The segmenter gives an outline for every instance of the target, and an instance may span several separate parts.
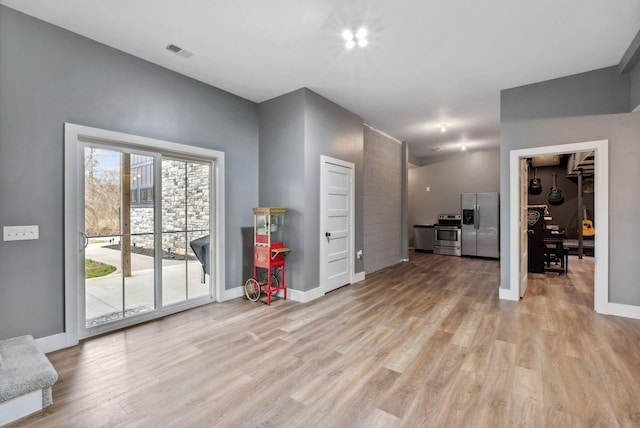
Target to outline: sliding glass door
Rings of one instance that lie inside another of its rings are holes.
[[[85,143],[83,147],[84,207],[84,223],[83,228],[84,250],[82,254],[84,267],[83,292],[85,337],[159,316],[166,307],[180,307],[200,298],[212,298],[210,244],[212,193],[212,161],[206,160],[176,158],[164,153],[145,152],[115,145]]]

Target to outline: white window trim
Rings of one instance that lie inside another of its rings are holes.
[[[78,343],[80,336],[80,328],[85,321],[79,319],[80,268],[78,255],[83,244],[78,233],[80,193],[83,177],[80,177],[78,165],[81,154],[79,150],[81,141],[93,139],[109,143],[116,143],[185,155],[203,157],[213,160],[214,168],[212,175],[214,182],[214,223],[211,230],[216,238],[211,244],[216,246],[211,250],[215,275],[214,282],[214,301],[221,301],[225,283],[225,181],[225,157],[224,152],[166,141],[69,123],[65,123],[64,139],[65,143],[64,191],[65,217],[64,221],[65,253],[65,346],[72,346]],[[184,310],[185,307],[167,309],[163,314]]]

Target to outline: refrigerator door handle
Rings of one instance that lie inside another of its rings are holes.
[[[480,217],[480,205],[478,204],[475,205],[476,210],[476,214],[475,212],[476,218],[475,225],[475,229],[479,229]]]

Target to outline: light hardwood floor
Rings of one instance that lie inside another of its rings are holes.
[[[498,300],[499,268],[498,261],[411,253],[411,261],[367,276],[367,280],[335,291],[308,304],[277,300],[270,306],[241,299],[203,307],[83,342],[78,346],[48,354],[60,377],[53,389],[54,406],[9,426],[18,427],[270,427],[494,427],[535,426],[543,427],[640,426],[640,321],[600,315],[593,311],[593,259],[570,258],[569,275],[532,275],[525,298],[518,303]]]

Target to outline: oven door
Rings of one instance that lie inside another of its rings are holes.
[[[435,226],[434,254],[444,255],[461,256],[461,229],[456,227],[448,226]]]
[[[436,235],[434,244],[441,246],[451,246],[455,247],[460,245],[461,229],[454,227],[440,226],[436,226],[435,231]]]

